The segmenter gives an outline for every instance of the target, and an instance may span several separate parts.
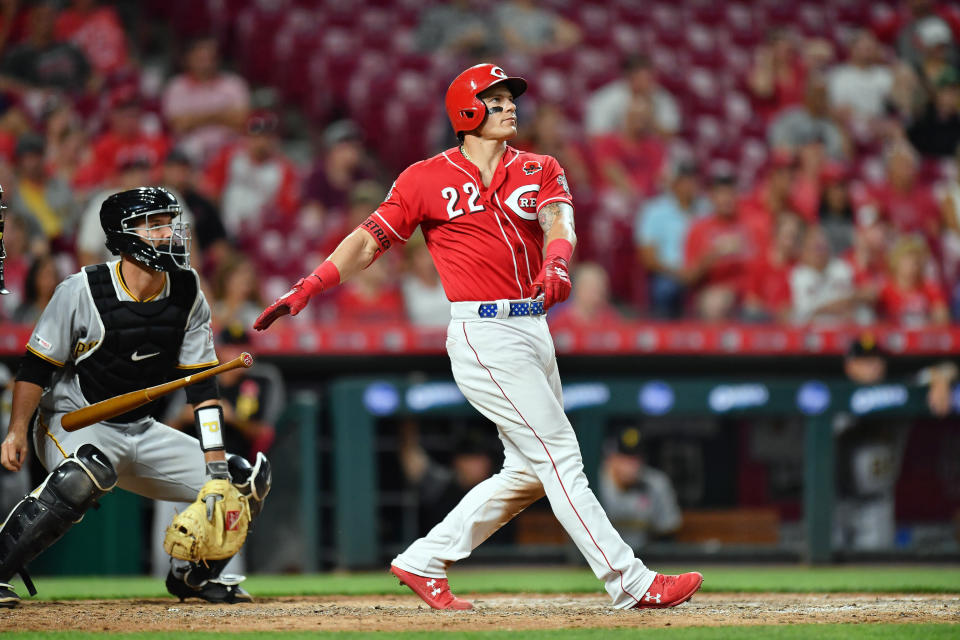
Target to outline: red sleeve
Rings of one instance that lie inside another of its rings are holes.
[[[544,165],[543,174],[537,200],[537,212],[545,205],[552,202],[565,202],[572,205],[572,195],[569,188],[564,171],[557,161],[552,156],[542,156]]]
[[[685,266],[691,267],[698,261],[704,252],[703,229],[702,221],[693,224],[688,234],[685,245]]]
[[[116,173],[114,147],[107,139],[99,138],[91,147],[87,161],[83,163],[74,175],[73,185],[78,188],[89,188],[100,185]]]
[[[421,207],[417,207],[416,177],[417,165],[413,165],[402,173],[392,185],[385,200],[370,217],[363,226],[374,238],[379,240],[379,234],[385,233],[388,238],[399,241],[403,243],[407,242],[423,218]]]
[[[896,321],[899,313],[899,297],[896,291],[888,280],[884,284],[877,298],[877,310],[882,319]]]
[[[942,288],[938,282],[931,280],[924,283],[924,291],[932,311],[935,307],[946,306],[946,296]]]
[[[54,28],[54,40],[60,42],[67,41],[82,24],[82,20],[78,14],[72,10],[68,9],[61,12],[56,20]]]
[[[289,164],[285,163],[283,169],[283,179],[277,195],[277,207],[281,213],[287,216],[295,214],[299,208],[300,201],[299,198],[300,195],[299,182],[295,169]]]

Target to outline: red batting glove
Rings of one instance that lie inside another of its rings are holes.
[[[572,285],[569,275],[567,261],[560,257],[554,257],[546,261],[534,285],[537,291],[536,295],[543,294],[544,298],[544,308],[548,309],[555,304],[565,301],[571,293]]]
[[[297,281],[289,291],[281,296],[263,311],[254,323],[253,327],[258,331],[262,331],[268,328],[277,318],[289,314],[294,316],[304,309],[311,297],[339,283],[339,270],[331,261],[325,261],[310,275]]]
[[[554,239],[547,247],[543,266],[534,283],[536,297],[542,293],[544,297],[544,306],[547,310],[553,305],[564,301],[569,297],[572,287],[571,280],[569,276],[568,263],[573,251],[573,244],[564,239]]]

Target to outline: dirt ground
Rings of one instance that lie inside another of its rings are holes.
[[[513,630],[558,628],[708,626],[816,623],[912,623],[931,622],[960,624],[960,595],[860,594],[756,594],[712,593],[696,595],[692,601],[671,610],[621,611],[610,609],[601,595],[487,594],[474,599],[474,610],[463,612],[432,611],[413,596],[314,597],[263,599],[253,604],[228,606],[189,601],[184,603],[167,600],[74,601],[46,602],[26,601],[14,610],[0,610],[0,630],[169,631],[184,630],[275,631],[279,630],[380,631],[411,630]]]

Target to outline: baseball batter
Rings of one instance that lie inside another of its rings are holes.
[[[646,568],[614,529],[588,485],[573,428],[564,413],[554,347],[544,314],[549,307],[566,299],[572,289],[567,266],[575,245],[572,198],[562,169],[553,157],[521,152],[506,144],[518,133],[515,101],[528,84],[491,64],[479,64],[464,71],[451,84],[446,95],[446,111],[461,145],[407,168],[398,178],[381,206],[337,247],[327,260],[264,311],[253,326],[265,330],[277,317],[302,311],[310,297],[332,287],[368,266],[394,244],[406,242],[419,225],[452,305],[446,345],[456,383],[472,405],[496,424],[506,453],[502,470],[470,491],[441,522],[392,561],[391,571],[434,609],[469,609],[473,605],[451,594],[445,571],[534,501],[546,495],[555,514],[608,591],[616,608],[664,608],[686,602],[703,582],[699,572],[667,577]]]
[[[39,406],[34,426],[34,442],[39,459],[51,473],[41,485],[17,505],[0,528],[0,606],[12,607],[20,600],[8,582],[18,572],[33,594],[33,587],[25,571],[29,562],[63,535],[102,496],[116,486],[150,498],[190,502],[214,480],[220,483],[208,506],[212,512],[229,497],[234,484],[252,513],[258,510],[270,487],[270,466],[261,453],[254,466],[237,456],[225,456],[221,432],[222,416],[215,379],[187,387],[201,441],[154,420],[149,404],[108,420],[70,433],[61,428],[61,418],[68,412],[120,394],[183,376],[182,370],[196,370],[218,364],[210,326],[210,310],[189,261],[189,226],[174,221],[181,209],[175,198],[163,188],[141,188],[117,193],[105,201],[99,214],[109,248],[120,259],[88,267],[61,282],[31,335],[15,382],[9,431],[0,448],[0,461],[8,470],[19,471],[29,452],[27,437],[29,422]],[[222,602],[245,602],[251,598],[238,584],[243,577],[220,575],[229,557],[205,562],[173,559],[166,583],[172,595]]]

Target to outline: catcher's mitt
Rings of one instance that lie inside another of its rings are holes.
[[[246,538],[251,516],[248,501],[228,479],[211,479],[201,489],[196,500],[187,509],[176,515],[166,531],[164,548],[172,557],[193,562],[225,559],[233,556],[240,550]]]

